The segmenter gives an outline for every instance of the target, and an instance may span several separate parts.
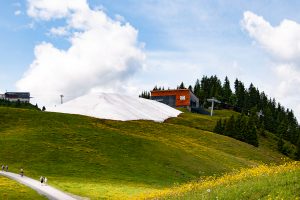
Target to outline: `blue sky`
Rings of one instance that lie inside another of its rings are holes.
[[[194,0],[190,1],[182,0],[171,1],[167,0],[124,0],[120,1],[108,0],[88,0],[87,2],[91,9],[100,9],[111,19],[129,23],[138,33],[137,40],[145,57],[139,70],[134,70],[131,75],[126,75],[126,81],[130,86],[129,92],[137,93],[143,89],[151,89],[155,84],[173,88],[183,80],[186,84],[194,84],[195,80],[205,75],[212,75],[216,74],[223,80],[226,74],[232,82],[237,77],[248,84],[252,82],[271,96],[276,97],[288,106],[297,111],[299,99],[297,95],[289,95],[279,91],[292,84],[298,84],[297,80],[292,83],[278,75],[279,66],[290,61],[284,62],[267,47],[259,35],[250,35],[250,28],[242,25],[245,11],[250,11],[256,15],[261,17],[273,27],[279,26],[283,20],[287,19],[296,23],[300,22],[299,10],[300,6],[300,1],[259,0],[253,1],[222,0],[216,1]],[[35,1],[7,1],[1,0],[0,13],[0,52],[1,56],[0,65],[0,91],[12,91],[17,89],[16,84],[22,77],[36,58],[34,51],[35,47],[43,42],[50,43],[58,49],[67,50],[71,45],[68,37],[59,37],[48,33],[51,27],[63,26],[67,22],[63,19],[53,19],[49,21],[27,15],[28,5]],[[295,61],[293,70],[299,71],[298,62]]]

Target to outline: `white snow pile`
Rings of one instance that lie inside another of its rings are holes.
[[[119,94],[103,93],[98,94],[90,94],[82,96],[70,101],[60,105],[53,107],[47,109],[48,111],[55,112],[84,115],[104,119],[108,119],[124,121],[133,120],[150,120],[154,121],[161,122],[171,117],[177,117],[181,112],[173,108],[166,105],[153,100],[149,100],[142,98],[135,97]]]

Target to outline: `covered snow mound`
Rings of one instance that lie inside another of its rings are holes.
[[[103,93],[99,94],[90,94],[82,96],[58,106],[54,107],[48,108],[48,111],[65,113],[76,114],[84,115],[104,119],[108,119],[125,121],[130,120],[151,120],[161,122],[171,117],[177,117],[181,112],[173,108],[159,102],[142,98],[135,97],[118,94]]]

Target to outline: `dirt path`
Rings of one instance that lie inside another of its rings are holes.
[[[79,200],[59,190],[47,185],[43,185],[43,187],[39,181],[38,181],[25,176],[22,177],[18,174],[13,173],[9,172],[4,172],[0,171],[0,175],[2,175],[11,179],[18,181],[18,182],[27,186],[35,190],[40,194],[47,197],[48,199],[53,200]]]

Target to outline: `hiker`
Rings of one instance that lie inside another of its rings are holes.
[[[45,176],[44,180],[44,184],[47,185],[47,178]]]
[[[44,177],[42,175],[40,178],[41,185],[43,185],[44,181]]]
[[[2,165],[2,171],[4,171],[4,167],[6,166]]]
[[[21,167],[20,172],[21,177],[23,177],[24,173],[23,167],[22,169]]]
[[[5,168],[6,172],[8,172],[8,166],[7,164]]]

